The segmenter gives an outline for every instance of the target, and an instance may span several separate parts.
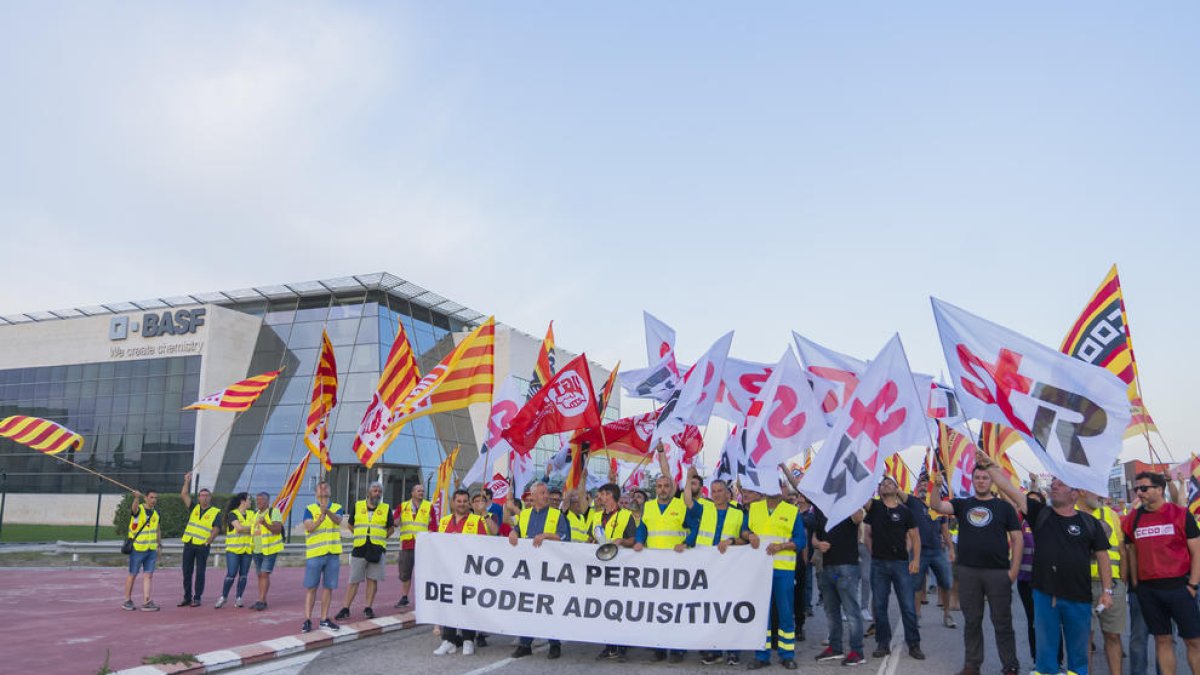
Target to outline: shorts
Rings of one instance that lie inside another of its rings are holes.
[[[1113,579],[1112,607],[1098,614],[1093,613],[1102,632],[1113,634],[1122,634],[1125,630],[1128,613],[1127,588],[1121,580]],[[1099,603],[1099,598],[1103,591],[1099,580],[1092,580],[1091,584],[1092,600],[1093,607]]]
[[[1135,591],[1149,633],[1156,636],[1170,635],[1172,631],[1172,620],[1177,625],[1180,637],[1185,640],[1200,637],[1200,607],[1185,585],[1170,589],[1150,588],[1140,584]]]
[[[398,553],[398,563],[399,577],[400,581],[406,583],[411,581],[413,572],[415,557],[415,549],[401,549]]]
[[[373,563],[368,562],[365,558],[355,557],[350,557],[351,569],[349,583],[354,584],[360,583],[365,579],[376,581],[382,581],[384,578],[384,564],[382,561]]]
[[[136,575],[139,571],[143,571],[148,574],[154,574],[158,552],[157,548],[152,548],[144,551],[135,550],[130,554],[128,564],[128,571],[130,575]]]
[[[919,570],[917,574],[913,576],[914,581],[921,582],[914,585],[914,589],[920,592],[924,587],[924,582],[927,572],[931,572],[938,587],[948,591],[953,585],[953,576],[947,553],[944,549],[922,549],[920,553]]]
[[[254,553],[252,559],[256,572],[262,574],[271,574],[275,565],[278,553],[268,554],[258,553]]]
[[[309,590],[317,588],[322,581],[324,588],[332,590],[337,588],[340,568],[340,554],[328,553],[323,555],[306,559],[304,579],[304,587]]]

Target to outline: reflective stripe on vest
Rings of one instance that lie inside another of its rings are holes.
[[[253,549],[252,534],[248,531],[243,534],[237,532],[233,522],[229,522],[228,518],[232,518],[245,527],[251,528],[256,513],[248,509],[243,515],[236,510],[229,513],[227,517],[225,544],[227,553],[242,554],[252,553]]]
[[[589,529],[588,525],[591,519],[590,514],[578,515],[571,511],[567,511],[566,514],[570,530],[570,541],[575,542],[587,542],[589,538]]]
[[[1121,524],[1115,512],[1111,509],[1102,506],[1092,514],[1099,521],[1109,527],[1108,542],[1110,547],[1108,551],[1111,563],[1112,579],[1120,579],[1120,563],[1121,555],[1119,549],[1121,533]],[[1098,564],[1093,556],[1090,564],[1091,578],[1095,580],[1099,580]]]
[[[589,532],[593,537],[596,528],[603,525],[605,536],[609,541],[613,541],[624,538],[624,534],[633,515],[628,509],[619,509],[604,523],[603,519],[604,513],[599,510],[592,511],[588,526]]]
[[[461,530],[461,534],[478,534],[483,528],[483,519],[478,515],[471,513],[466,518]],[[445,532],[454,515],[449,515],[441,518],[438,527],[438,532]]]
[[[199,503],[193,507],[182,539],[182,543],[190,543],[198,545],[203,545],[207,544],[220,509],[212,505],[202,515]]]
[[[372,543],[386,548],[387,530],[386,525],[390,508],[388,504],[382,502],[372,511],[368,510],[367,500],[359,500],[355,505],[353,536],[353,544],[355,548],[365,545],[369,536]]]
[[[770,511],[765,498],[750,504],[749,511],[749,530],[762,537],[772,537],[774,541],[791,541],[794,527],[798,512],[797,507],[785,501],[780,501],[773,511]],[[794,571],[796,566],[796,550],[782,550],[774,555],[774,570]]]
[[[558,509],[552,508],[547,508],[547,513],[545,522],[543,526],[542,533],[549,534],[556,534],[558,522],[561,513]],[[521,537],[526,538],[531,538],[537,535],[530,535],[528,532],[528,525],[533,509],[527,506],[519,515],[518,522]]]
[[[739,537],[744,519],[744,514],[739,510],[732,507],[727,507],[720,538],[716,539],[716,525],[718,510],[714,504],[710,503],[704,506],[695,546],[712,546],[722,541]]]
[[[311,531],[306,533],[306,558],[318,557],[327,554],[342,554],[342,544],[340,526],[327,517],[315,528]],[[306,508],[313,521],[317,520],[322,510],[318,504],[311,504]],[[331,503],[329,507],[329,514],[334,515],[342,508],[338,503]]]
[[[652,549],[670,549],[686,541],[686,533],[684,523],[686,515],[686,506],[681,498],[675,497],[668,503],[665,511],[660,511],[660,505],[657,501],[649,502],[645,505],[642,518],[647,530],[647,540],[645,546]]]
[[[265,512],[266,516],[260,526],[257,521],[257,516],[252,529],[253,552],[268,555],[275,554],[283,550],[283,541],[282,534],[276,534],[271,531],[268,526],[274,523],[281,522],[281,514],[277,508],[272,507]]]
[[[159,536],[159,515],[157,510],[151,511],[148,524],[143,528],[142,524],[145,520],[147,512],[144,505],[139,505],[138,514],[130,519],[128,535],[132,537],[136,534],[133,545],[136,551],[147,551],[157,548]]]
[[[411,500],[401,503],[400,541],[404,542],[414,540],[417,533],[428,531],[431,502],[423,499],[420,506],[414,514]]]

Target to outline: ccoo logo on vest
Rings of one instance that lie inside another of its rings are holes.
[[[205,324],[206,308],[187,309],[144,314],[141,321],[131,321],[129,316],[114,316],[110,323],[109,339],[114,341],[127,339],[130,333],[147,338],[151,338],[167,335],[184,335],[196,333],[198,328]]]

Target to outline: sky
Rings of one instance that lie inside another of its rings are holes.
[[[1200,449],[1200,425],[1189,383],[1200,381],[1195,352],[1198,238],[1193,223],[1200,204],[1200,46],[1194,38],[1200,7],[1194,3],[793,3],[339,3],[336,2],[4,3],[0,12],[0,223],[9,245],[0,290],[0,315],[383,271],[388,271],[535,335],[553,318],[559,344],[607,364],[645,365],[642,309],[676,327],[681,360],[693,360],[726,330],[735,330],[734,356],[774,362],[794,330],[834,349],[868,359],[899,331],[914,371],[945,372],[928,298],[938,297],[1055,347],[1112,263],[1119,265],[1146,402],[1176,460]],[[1145,444],[1130,442],[1125,456],[1145,457]]]

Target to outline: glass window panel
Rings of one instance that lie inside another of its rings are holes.
[[[341,432],[356,433],[369,402],[349,402],[347,403],[339,403],[336,414],[336,419],[334,422],[334,432]]]
[[[279,342],[286,343],[291,333],[293,325],[291,322],[268,326],[270,331],[277,336]],[[266,341],[270,344],[274,344],[275,340],[269,340],[269,337],[264,337],[259,339],[262,341]]]
[[[330,440],[330,456],[331,462],[338,464],[357,464],[358,460],[352,449],[354,433],[341,433],[339,434],[333,434]]]
[[[352,345],[359,330],[360,319],[355,318],[330,321],[326,326],[326,330],[329,336],[331,343],[335,346]]]
[[[387,351],[378,344],[356,345],[350,364],[350,372],[371,372],[377,374],[382,370],[382,365],[386,361]]]
[[[131,393],[132,389],[132,379],[128,377],[121,377],[114,380],[114,393],[118,395],[126,395]]]
[[[111,362],[107,362],[100,364],[99,375],[100,378],[105,379],[116,377],[116,364]]]
[[[35,382],[42,383],[50,381],[51,367],[44,366],[36,368]],[[96,369],[95,364],[87,364],[85,367],[85,376],[89,367]]]
[[[158,376],[165,375],[167,368],[167,359],[152,359],[148,361],[148,374],[152,376]]]
[[[87,399],[96,396],[97,392],[98,381],[94,380],[83,382],[80,394],[81,399]]]
[[[264,325],[274,326],[279,325],[288,325],[293,322],[295,315],[295,310],[274,310],[268,312],[265,316],[263,321]]]
[[[147,392],[149,393],[160,394],[164,392],[166,388],[166,378],[161,376],[151,377],[147,378]]]
[[[66,374],[67,366],[53,366],[50,370],[50,381],[64,381],[66,378]]]
[[[114,396],[112,399],[112,414],[114,417],[119,416],[123,416],[129,412],[129,396]]]
[[[36,369],[32,368],[25,368],[21,370],[21,384],[33,384],[36,380]],[[82,369],[82,365],[78,367]]]
[[[304,348],[316,348],[320,346],[323,327],[322,323],[297,323],[293,328],[291,335],[288,340],[288,347],[293,350]]]
[[[202,358],[199,356],[192,356],[188,357],[185,357],[186,361],[185,366],[185,373],[190,375],[194,374],[197,375],[200,373],[202,362]]]
[[[330,321],[341,319],[356,319],[360,317],[363,311],[362,296],[350,299],[335,299],[335,304],[330,308],[328,317]]]
[[[299,405],[289,405],[287,406],[276,406],[270,411],[264,431],[269,434],[273,433],[278,434],[282,433],[293,434],[298,433],[302,428],[301,418],[303,414],[303,407]]]
[[[131,362],[132,366],[131,375],[136,378],[145,377],[149,371],[149,363],[145,360],[137,360]],[[85,365],[84,379],[88,379],[89,375]]]
[[[293,373],[304,374],[310,378],[314,372],[315,373],[319,358],[319,348],[291,349],[290,354],[296,362],[294,367],[289,363],[288,370]],[[279,363],[275,363],[271,368],[278,368]]]
[[[323,323],[328,317],[328,300],[325,298],[320,298],[320,306],[298,309],[295,314],[295,323]]]
[[[161,414],[164,409],[164,396],[160,393],[156,394],[147,394],[147,406],[146,411],[148,415],[152,415],[156,418],[161,418]]]
[[[167,374],[171,376],[182,376],[185,372],[186,362],[184,358],[172,358],[168,360],[167,367]]]
[[[147,377],[134,377],[129,380],[131,393],[136,394],[142,394],[148,391],[149,383]],[[85,393],[86,391],[86,387],[89,383],[85,380]]]
[[[346,378],[339,394],[339,399],[346,402],[361,401],[370,402],[379,376],[375,373],[370,373],[352,373]]]
[[[297,376],[288,378],[282,384],[282,395],[277,390],[274,395],[279,399],[272,402],[275,404],[290,405],[307,404],[311,399],[312,376],[304,377]],[[280,386],[279,382],[275,386]]]

